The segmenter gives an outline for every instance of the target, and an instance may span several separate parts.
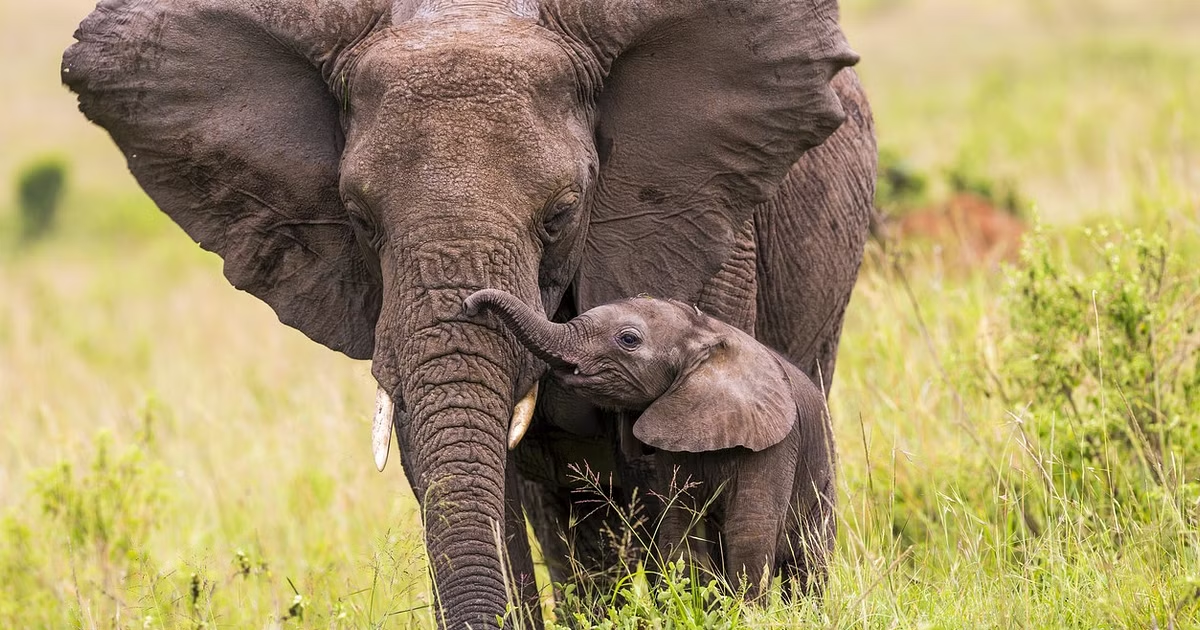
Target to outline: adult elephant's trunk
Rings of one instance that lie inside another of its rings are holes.
[[[522,344],[538,357],[556,367],[567,367],[577,364],[581,340],[578,328],[571,323],[561,324],[550,322],[546,317],[512,295],[496,289],[484,289],[473,294],[464,301],[464,312],[469,315],[475,315],[482,309],[490,310],[499,316]]]
[[[401,388],[409,408],[409,423],[399,430],[400,452],[422,510],[428,555],[446,628],[490,627],[498,610],[503,610],[510,598],[502,578],[505,569],[503,536],[505,531],[504,509],[505,429],[513,403],[510,382],[504,382],[499,392],[480,375],[517,373],[510,356],[490,352],[502,341],[482,330],[447,324],[417,334],[414,343],[419,361]],[[472,355],[442,353],[440,340],[444,337],[472,340]]]
[[[537,375],[532,356],[498,325],[482,325],[463,316],[462,299],[480,286],[529,287],[524,293],[537,302],[535,275],[516,256],[510,264],[490,266],[490,261],[499,257],[493,250],[480,252],[432,237],[429,241],[398,245],[395,265],[383,258],[386,292],[379,320],[373,372],[382,387],[406,413],[397,414],[397,437],[402,463],[421,508],[427,551],[444,628],[494,628],[518,595],[525,601],[524,585],[532,585],[532,562],[524,545],[525,525],[512,487],[506,490],[508,458],[506,435],[516,399],[529,390]],[[514,242],[503,249],[524,254]],[[491,237],[487,247],[501,248]],[[427,237],[442,236],[426,228]]]

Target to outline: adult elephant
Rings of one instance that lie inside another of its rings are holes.
[[[572,441],[546,430],[513,453],[505,447],[510,415],[546,369],[499,326],[476,324],[460,312],[463,298],[484,286],[503,289],[547,313],[570,313],[641,291],[697,302],[706,311],[743,327],[826,379],[830,376],[844,309],[860,260],[873,186],[874,148],[868,115],[855,76],[839,70],[857,61],[838,27],[837,4],[830,0],[471,0],[106,0],[82,23],[61,70],[86,115],[109,131],[143,189],[202,246],[223,256],[229,282],[269,303],[283,322],[351,358],[372,359],[384,409],[393,408],[402,464],[424,512],[427,546],[444,626],[490,627],[506,614],[510,585],[519,584],[524,601],[536,601],[520,500],[526,498],[542,543],[550,547],[571,501],[554,472],[586,453],[593,468],[619,468],[608,434],[594,431],[594,412],[556,397],[544,412]],[[547,473],[521,483],[515,454]],[[832,141],[796,160],[839,128],[849,110],[851,120]],[[511,574],[496,547],[503,536]]]

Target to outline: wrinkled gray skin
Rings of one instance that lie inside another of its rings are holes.
[[[770,576],[782,571],[810,593],[824,585],[828,556],[835,540],[834,438],[821,393],[806,374],[746,333],[681,302],[640,297],[595,307],[564,323],[553,323],[511,294],[489,288],[471,295],[463,304],[467,315],[493,311],[528,349],[551,365],[554,382],[600,408],[631,412],[632,430],[620,432],[624,452],[636,452],[644,445],[657,449],[654,492],[669,503],[656,536],[661,557],[684,556],[705,564],[712,560],[734,584],[744,578],[753,596]],[[706,512],[712,527],[701,536],[691,526]],[[723,553],[713,559],[703,540],[719,541]]]
[[[641,291],[683,298],[753,334],[829,384],[845,307],[859,266],[873,194],[875,151],[869,111],[855,75],[841,69],[857,61],[838,28],[836,3],[830,0],[511,0],[173,0],[105,0],[82,23],[63,59],[62,75],[88,117],[109,131],[144,190],[200,245],[222,256],[230,283],[267,301],[283,322],[351,358],[372,359],[374,377],[396,402],[396,435],[403,467],[423,509],[427,547],[445,626],[493,627],[514,599],[536,608],[537,595],[523,522],[527,512],[547,554],[560,550],[559,532],[574,504],[565,463],[586,459],[594,470],[611,472],[620,498],[645,481],[653,463],[619,456],[595,409],[550,390],[538,409],[545,428],[508,453],[505,438],[510,412],[546,368],[499,326],[479,325],[461,315],[462,299],[484,286],[505,289],[533,308],[565,316]],[[581,560],[597,566],[611,561],[601,550],[582,548]],[[615,516],[601,512],[578,527],[595,530]]]

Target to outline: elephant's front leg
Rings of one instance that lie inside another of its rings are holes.
[[[526,528],[526,520],[521,501],[520,485],[521,481],[513,453],[510,451],[506,468],[505,493],[505,520],[504,527],[507,580],[510,592],[520,609],[520,616],[523,627],[539,630],[543,627],[539,593],[535,577],[532,555]]]
[[[655,492],[663,503],[655,536],[655,558],[665,564],[672,561],[682,561],[689,565],[711,572],[711,546],[704,530],[707,489],[699,475],[695,475],[683,456],[658,450],[655,460]]]
[[[739,590],[745,587],[747,599],[756,599],[765,591],[775,567],[775,554],[781,527],[780,518],[774,515],[745,514],[751,507],[733,508],[725,520],[723,536],[725,574],[731,586]]]
[[[722,536],[724,551],[725,574],[731,585],[739,589],[745,586],[747,597],[752,600],[758,598],[768,585],[777,563],[776,554],[788,513],[793,482],[789,474],[781,484],[778,472],[791,470],[787,464],[795,462],[794,451],[790,444],[781,443],[765,451],[747,454],[732,461],[732,467],[737,471],[731,476],[725,502]]]
[[[632,565],[640,554],[630,557],[621,554],[631,551],[617,548],[611,534],[622,534],[630,512],[621,508],[628,504],[624,488],[610,484],[617,478],[612,461],[612,445],[606,440],[572,435],[535,419],[529,435],[514,452],[520,463],[522,504],[541,547],[543,558],[554,586],[585,581],[602,592],[612,588],[620,577],[617,570],[623,565]]]

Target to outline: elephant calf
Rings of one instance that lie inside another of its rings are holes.
[[[678,301],[638,297],[595,307],[564,324],[553,323],[508,293],[488,288],[471,295],[464,304],[469,316],[485,309],[493,311],[532,352],[549,363],[555,379],[591,403],[609,409],[640,412],[621,448],[654,448],[657,493],[668,500],[656,540],[663,557],[686,557],[705,563],[712,552],[704,537],[719,541],[725,576],[736,584],[745,579],[751,596],[758,594],[770,576],[782,570],[807,593],[821,588],[835,535],[834,444],[824,398],[808,376],[748,334]],[[716,527],[703,537],[690,530],[697,522]]]

